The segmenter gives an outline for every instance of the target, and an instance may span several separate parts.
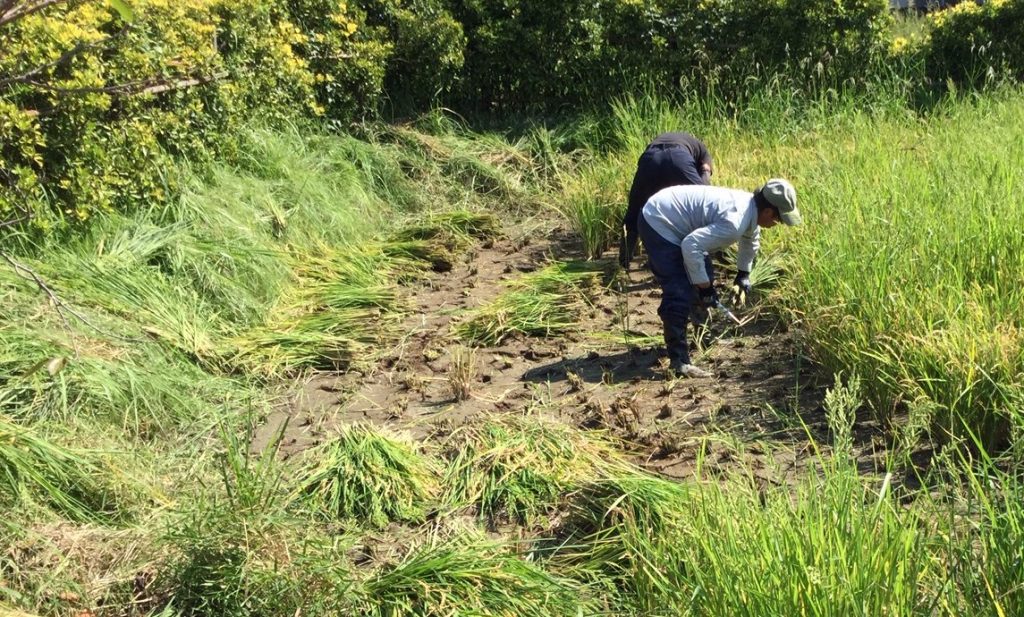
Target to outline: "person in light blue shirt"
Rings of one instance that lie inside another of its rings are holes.
[[[750,291],[750,272],[760,244],[760,230],[780,223],[798,226],[802,221],[797,205],[795,189],[787,180],[771,179],[753,193],[741,190],[701,185],[682,185],[669,187],[654,194],[643,207],[639,222],[639,233],[649,257],[648,265],[662,289],[662,298],[658,313],[662,320],[670,370],[678,377],[707,377],[711,375],[691,363],[686,335],[690,312],[699,303],[706,307],[718,306],[719,302],[709,255],[734,243],[738,244],[736,285],[746,292]]]

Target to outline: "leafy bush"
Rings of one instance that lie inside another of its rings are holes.
[[[161,0],[137,0],[131,21],[102,3],[60,1],[44,10],[0,24],[0,123],[0,221],[19,220],[33,215],[41,228],[84,220],[101,211],[138,209],[166,201],[177,192],[179,180],[170,173],[169,154],[204,161],[217,152],[232,154],[234,127],[254,114],[276,118],[315,117],[329,112],[344,120],[373,109],[380,92],[387,44],[360,39],[362,13],[348,10],[343,2],[300,0],[232,0],[168,2]]]
[[[366,12],[366,23],[374,29],[377,39],[386,40],[393,46],[393,53],[388,59],[384,77],[384,89],[391,104],[397,111],[408,112],[421,111],[438,102],[451,91],[463,67],[465,42],[462,25],[454,19],[441,0],[362,0],[358,3]]]
[[[964,2],[932,16],[933,26],[927,57],[929,73],[933,78],[944,81],[950,79],[957,83],[978,86],[985,80],[998,74],[1007,74],[1018,80],[1024,76],[1024,3],[1003,0],[994,0],[981,5],[971,2]]]
[[[682,86],[729,99],[750,91],[749,77],[786,71],[799,88],[829,87],[863,75],[865,64],[883,57],[883,34],[889,19],[884,3],[871,0],[777,0],[769,3],[756,0],[671,0],[662,3],[609,0],[550,3],[537,0],[458,0],[453,10],[467,32],[467,48],[463,98],[481,108],[546,109],[602,103],[636,85],[650,83],[669,90]]]

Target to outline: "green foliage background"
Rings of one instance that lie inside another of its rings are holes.
[[[407,115],[443,105],[464,112],[555,113],[598,108],[641,85],[667,96],[696,93],[716,99],[737,114],[758,91],[752,80],[797,98],[870,88],[875,77],[903,66],[904,76],[919,85],[985,81],[995,73],[1018,76],[1024,63],[1019,2],[964,3],[937,16],[929,39],[912,45],[890,45],[884,34],[890,18],[883,0],[612,0],[551,2],[534,0],[134,0],[130,24],[105,0],[68,0],[0,27],[0,221],[31,219],[35,230],[61,229],[104,211],[129,211],[161,204],[180,191],[168,156],[198,161],[235,154],[234,128],[251,118],[327,121],[342,129],[381,112]]]

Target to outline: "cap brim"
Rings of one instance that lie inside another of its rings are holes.
[[[780,218],[782,222],[786,225],[791,226],[797,226],[802,224],[802,218],[800,214],[797,210],[793,210],[793,211],[785,213],[780,213]]]

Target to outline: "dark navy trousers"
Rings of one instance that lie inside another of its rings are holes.
[[[689,364],[690,360],[686,332],[691,311],[699,304],[699,295],[689,278],[686,270],[680,245],[670,242],[657,233],[641,215],[639,219],[639,233],[648,255],[649,267],[662,289],[662,297],[658,312],[663,322],[665,342],[671,364]],[[710,256],[705,256],[705,268],[710,281],[714,280],[713,268]]]

